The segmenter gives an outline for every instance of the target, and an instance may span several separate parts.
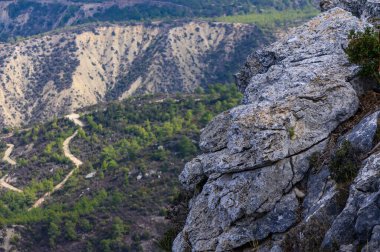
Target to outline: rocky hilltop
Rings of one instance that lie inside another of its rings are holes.
[[[92,26],[70,29],[69,31],[55,32],[42,36],[25,40],[12,44],[0,44],[0,126],[17,126],[62,115],[79,108],[110,100],[126,98],[132,94],[190,92],[202,85],[219,82],[228,82],[229,78],[233,79],[232,72],[236,69],[227,67],[231,65],[238,66],[245,56],[242,52],[265,42],[268,36],[264,36],[260,29],[252,25],[216,23],[195,21],[193,22],[178,22],[150,24]]]
[[[286,37],[266,48],[253,53],[237,76],[237,83],[244,95],[242,104],[216,117],[202,132],[200,146],[204,153],[187,163],[179,178],[184,188],[194,193],[185,225],[174,242],[173,251],[227,251],[254,248],[258,251],[378,251],[380,232],[380,154],[375,147],[379,141],[380,119],[379,94],[364,92],[371,89],[371,82],[357,77],[358,67],[349,63],[343,49],[348,43],[349,30],[362,30],[371,25],[369,20],[379,15],[380,0],[358,1],[322,1],[321,5],[324,13],[289,33]],[[335,166],[340,166],[339,157],[344,160],[356,157],[360,169],[355,179],[348,184],[342,183],[333,173]],[[375,101],[366,107],[371,99]]]

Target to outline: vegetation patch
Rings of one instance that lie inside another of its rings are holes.
[[[267,29],[273,29],[290,25],[296,23],[300,23],[315,16],[319,14],[319,11],[315,8],[310,7],[300,10],[295,10],[289,9],[280,11],[273,9],[267,9],[259,13],[252,13],[240,15],[236,15],[219,17],[213,20],[218,22],[235,23],[241,23],[254,24],[262,28]]]
[[[341,146],[336,152],[332,158],[330,165],[330,170],[332,178],[338,183],[343,183],[348,182],[355,178],[357,174],[360,167],[361,162],[360,153],[353,147],[349,141],[345,141]]]
[[[323,218],[313,218],[306,223],[302,223],[301,225],[295,227],[288,232],[287,233],[283,242],[285,252],[301,251],[318,252],[320,251],[320,246],[328,229],[329,229],[330,225],[329,221]]]
[[[363,76],[371,77],[377,80],[380,85],[380,41],[379,32],[377,32],[372,28],[366,28],[364,32],[358,31],[351,31],[349,35],[350,42],[348,46],[345,50],[346,53],[350,62],[359,65],[361,68],[360,74]]]

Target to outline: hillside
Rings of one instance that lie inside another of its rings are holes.
[[[227,83],[233,80],[233,75],[246,56],[245,52],[266,42],[269,37],[254,25],[218,23],[196,21],[192,22],[174,22],[170,23],[93,26],[71,29],[67,31],[55,32],[42,36],[0,46],[0,126],[17,126],[49,119],[56,115],[61,116],[81,108],[101,102],[125,98],[131,95],[150,93],[188,93],[207,83]]]
[[[6,157],[1,164],[0,195],[0,224],[4,225],[2,245],[14,247],[21,251],[159,251],[159,241],[170,226],[165,217],[170,206],[178,199],[180,190],[177,177],[184,163],[199,151],[196,144],[199,138],[199,132],[214,115],[237,105],[242,97],[235,86],[217,85],[204,92],[198,89],[198,94],[169,96],[141,96],[101,106],[96,106],[79,118],[72,115],[8,135],[2,136],[1,149]]]
[[[151,0],[73,0],[58,1],[54,0],[22,0],[10,1],[0,1],[0,41],[6,41],[19,36],[24,37],[42,33],[62,27],[101,21],[145,21],[149,20],[181,18],[210,17],[257,12],[262,8],[274,8],[278,10],[291,9],[300,9],[311,5],[308,0],[293,0],[289,1],[269,0],[262,1],[252,0],[236,0],[232,1],[228,0],[213,0],[209,1],[193,0],[163,0],[159,1]]]

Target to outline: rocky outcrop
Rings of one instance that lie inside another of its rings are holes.
[[[229,251],[253,243],[261,244],[258,251],[281,251],[286,248],[292,251],[311,251],[318,248],[323,239],[325,249],[343,232],[346,221],[365,213],[359,224],[350,223],[354,232],[349,235],[359,234],[360,242],[373,236],[374,241],[367,246],[376,246],[378,234],[375,220],[377,215],[369,214],[375,207],[377,189],[373,189],[375,184],[368,184],[368,179],[379,182],[373,175],[378,167],[376,155],[371,156],[366,162],[354,184],[347,205],[343,202],[339,187],[331,178],[328,165],[317,171],[311,171],[310,158],[325,149],[330,136],[336,127],[356,113],[358,106],[358,96],[350,82],[359,68],[348,63],[343,48],[348,44],[347,35],[350,30],[362,30],[369,24],[340,8],[333,8],[293,31],[285,38],[264,49],[253,54],[237,76],[237,84],[244,93],[243,104],[218,116],[203,130],[200,140],[200,145],[204,153],[187,164],[179,178],[185,189],[198,192],[190,202],[190,211],[183,229],[173,244],[173,251]],[[357,145],[364,151],[372,150],[377,129],[378,112],[364,120],[343,138]],[[306,238],[306,232],[322,235],[316,245],[300,245]],[[351,236],[346,239],[342,235],[342,245],[351,240]],[[373,197],[367,197],[369,190],[373,190]],[[321,229],[315,223],[322,220]],[[294,247],[299,239],[298,248]]]

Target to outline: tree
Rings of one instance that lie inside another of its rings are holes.
[[[77,238],[77,234],[75,228],[76,228],[76,224],[69,220],[65,222],[65,229],[66,237],[70,240],[76,240]]]
[[[379,34],[372,28],[366,28],[364,32],[358,31],[359,32],[351,31],[349,37],[350,41],[348,46],[345,50],[346,53],[350,62],[359,65],[361,68],[360,74],[363,76],[372,77],[376,79],[380,85],[380,59],[380,41]]]
[[[112,237],[113,239],[117,239],[121,238],[124,234],[126,230],[125,231],[125,226],[121,218],[119,217],[115,217],[113,221],[112,230]]]
[[[52,222],[51,222],[48,229],[49,243],[50,246],[53,247],[55,246],[55,242],[56,238],[60,236],[61,234],[60,228],[59,227],[56,223]]]
[[[197,148],[190,139],[186,136],[182,136],[180,140],[177,145],[177,148],[181,157],[186,157],[192,155],[193,155],[197,152]]]

